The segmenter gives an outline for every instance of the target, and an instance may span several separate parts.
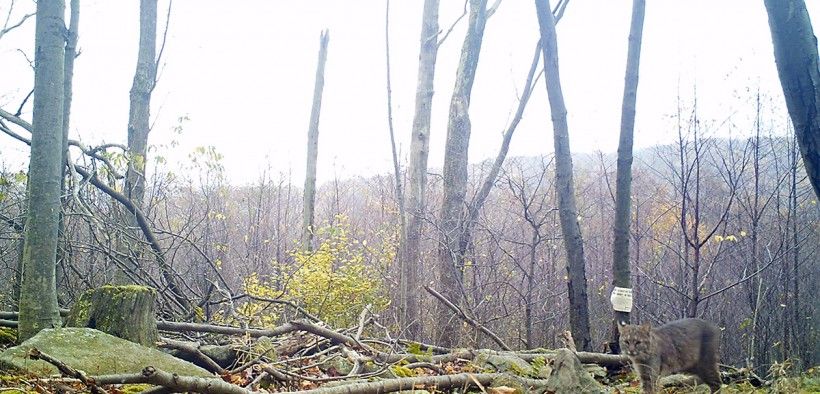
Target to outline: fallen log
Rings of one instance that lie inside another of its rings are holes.
[[[236,385],[228,383],[220,379],[212,378],[205,378],[186,376],[182,376],[159,370],[150,366],[143,369],[142,374],[144,381],[140,383],[146,383],[164,387],[174,392],[191,392],[221,394],[249,394],[253,392]]]
[[[0,319],[0,327],[15,328],[19,327],[18,326],[18,321],[16,320],[12,320]]]
[[[506,378],[516,381],[529,388],[546,386],[547,380],[521,378],[513,375],[500,373],[481,373],[477,374],[467,373],[461,373],[452,375],[429,376],[398,378],[371,382],[360,382],[330,387],[322,387],[310,390],[293,392],[284,392],[279,394],[377,394],[395,392],[408,390],[412,391],[418,387],[433,388],[437,391],[460,388],[489,386],[495,380],[499,378]]]
[[[229,335],[246,336],[257,338],[265,336],[270,337],[279,336],[299,329],[289,323],[277,327],[272,329],[250,328],[245,329],[237,327],[197,323],[176,322],[160,320],[157,323],[157,329],[162,331],[183,332],[196,332]]]
[[[19,312],[13,311],[0,311],[0,319],[8,320],[12,320],[16,321],[19,320]],[[69,314],[69,309],[60,308],[59,313],[61,317],[65,317]]]

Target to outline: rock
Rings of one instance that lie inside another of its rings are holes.
[[[156,325],[155,308],[157,293],[155,289],[143,286],[129,285],[127,286],[105,286],[85,292],[75,303],[70,312],[65,325],[69,327],[84,327],[93,328],[124,339],[138,343],[144,346],[154,347],[159,338]]]
[[[537,376],[537,371],[535,371],[532,365],[519,357],[511,355],[500,355],[482,351],[481,350],[475,359],[475,364],[484,369],[491,369],[498,372],[509,373],[519,376],[523,376],[527,377],[532,376]]]
[[[606,368],[596,364],[584,364],[583,366],[587,372],[595,378],[602,379],[606,379],[608,377]]]
[[[548,380],[547,385],[548,391],[556,394],[571,393],[599,393],[604,391],[604,387],[599,383],[588,373],[574,353],[567,349],[559,349],[556,354],[553,364],[553,370]]]
[[[211,373],[188,362],[181,360],[155,349],[146,347],[90,328],[63,328],[59,329],[46,329],[19,345],[8,349],[0,354],[0,369],[17,370],[42,376],[56,374],[58,369],[43,361],[28,360],[27,352],[34,347],[76,369],[82,370],[91,375],[103,375],[141,372],[144,367],[152,366],[170,373],[189,376],[212,377]]]
[[[348,374],[352,370],[354,365],[350,361],[345,358],[341,357],[331,357],[318,366],[321,370],[331,376],[344,376]]]

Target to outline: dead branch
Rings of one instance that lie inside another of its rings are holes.
[[[19,319],[19,312],[13,311],[0,311],[0,319],[17,320]],[[60,308],[59,310],[60,316],[64,318],[68,316],[70,309]]]
[[[0,327],[15,328],[19,327],[18,326],[18,322],[15,320],[0,319]]]
[[[220,379],[212,378],[206,378],[186,376],[182,376],[163,371],[150,366],[143,369],[142,374],[145,380],[140,383],[145,383],[162,386],[175,392],[192,392],[222,394],[249,394],[253,392],[240,387],[226,382]]]
[[[297,320],[289,323],[292,326],[299,330],[314,334],[337,342],[348,346],[367,350],[375,353],[379,353],[366,345],[361,343],[354,338],[331,329],[319,326],[303,320]]]
[[[226,371],[212,359],[206,355],[199,349],[198,344],[184,342],[166,338],[162,338],[158,345],[160,347],[177,350],[190,355],[203,363],[210,372],[214,372],[221,375],[225,373]]]
[[[253,338],[257,338],[265,336],[269,337],[278,336],[301,329],[296,327],[291,323],[287,323],[272,329],[246,328],[248,329],[229,326],[224,326],[208,324],[179,322],[165,321],[160,320],[156,322],[158,330],[176,332],[196,332],[229,335],[248,336]]]
[[[512,349],[502,341],[499,337],[473,318],[467,316],[465,312],[448,300],[442,295],[433,289],[426,285],[423,287],[426,290],[443,304],[460,316],[463,320],[477,329],[489,337],[503,349],[508,351]]]
[[[432,388],[442,391],[455,388],[464,388],[481,385],[486,386],[490,385],[494,379],[501,377],[509,378],[520,382],[527,387],[540,387],[546,385],[546,380],[528,379],[521,378],[513,375],[498,373],[472,374],[467,373],[450,375],[400,378],[373,382],[358,382],[340,386],[328,387],[322,387],[317,389],[297,392],[301,394],[366,394],[387,393],[408,390],[413,390],[419,387]]]
[[[105,390],[97,386],[97,384],[94,378],[88,376],[82,371],[76,370],[57,359],[40,351],[36,348],[32,348],[28,353],[29,358],[36,360],[42,360],[53,365],[64,375],[78,379],[89,388],[93,394],[109,394]]]

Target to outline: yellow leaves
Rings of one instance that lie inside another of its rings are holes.
[[[255,274],[246,278],[244,285],[246,293],[259,297],[287,299],[293,301],[332,326],[348,326],[355,323],[361,310],[368,304],[372,304],[375,312],[383,311],[389,303],[382,281],[378,280],[380,269],[390,263],[395,255],[393,237],[386,237],[385,245],[368,247],[368,242],[351,237],[349,220],[344,216],[335,216],[334,225],[321,227],[315,230],[319,244],[314,251],[294,250],[289,253],[293,263],[288,265],[274,262],[274,266],[288,278],[281,283],[271,284]],[[243,312],[251,314],[258,313],[261,307],[253,310],[249,309]],[[386,249],[394,252],[385,253]]]
[[[224,213],[215,211],[209,211],[208,216],[209,219],[211,219],[223,221],[227,219],[227,217]]]
[[[724,235],[726,236],[720,235],[715,235],[713,239],[717,243],[719,243],[725,241],[738,242],[738,238],[734,235]],[[741,236],[744,236],[745,232],[741,231]]]

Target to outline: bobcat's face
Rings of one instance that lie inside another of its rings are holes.
[[[640,326],[636,325],[625,325],[623,326],[619,326],[620,332],[620,343],[622,352],[629,357],[638,358],[642,358],[651,355],[651,328],[647,325]]]

